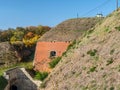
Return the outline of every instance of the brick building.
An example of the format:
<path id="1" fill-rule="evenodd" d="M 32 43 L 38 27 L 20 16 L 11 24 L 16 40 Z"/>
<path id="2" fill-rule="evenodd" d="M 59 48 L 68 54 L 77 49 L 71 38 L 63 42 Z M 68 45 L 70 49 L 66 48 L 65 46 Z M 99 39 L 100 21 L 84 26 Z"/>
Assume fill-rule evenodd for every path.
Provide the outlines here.
<path id="1" fill-rule="evenodd" d="M 51 57 L 56 57 L 61 56 L 63 52 L 65 52 L 67 48 L 70 43 L 69 41 L 63 42 L 62 41 L 60 42 L 50 41 L 52 42 L 38 42 L 36 48 L 35 56 L 34 61 L 34 66 L 35 68 L 34 69 L 38 71 L 48 71 L 48 72 L 52 69 L 49 68 L 49 64 L 47 64 L 51 61 Z"/>

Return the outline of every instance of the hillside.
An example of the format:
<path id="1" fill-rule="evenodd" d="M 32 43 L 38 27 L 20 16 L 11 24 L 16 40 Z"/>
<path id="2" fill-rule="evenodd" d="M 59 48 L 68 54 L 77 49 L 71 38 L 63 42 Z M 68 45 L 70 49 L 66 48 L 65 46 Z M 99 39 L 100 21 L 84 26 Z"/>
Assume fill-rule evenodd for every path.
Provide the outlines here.
<path id="1" fill-rule="evenodd" d="M 10 65 L 15 64 L 17 63 L 18 59 L 15 55 L 15 53 L 13 49 L 9 43 L 10 42 L 4 42 L 0 43 L 0 68 L 2 66 L 6 66 Z"/>
<path id="2" fill-rule="evenodd" d="M 92 31 L 88 31 L 84 36 L 84 38 L 80 39 L 74 44 L 72 48 L 67 51 L 66 55 L 63 56 L 61 60 L 58 64 L 53 70 L 52 72 L 46 80 L 44 81 L 42 86 L 45 87 L 43 90 L 120 90 L 120 9 L 117 11 L 115 11 L 104 19 L 102 22 L 96 25 L 94 30 Z M 57 37 L 58 33 L 56 36 L 57 31 L 57 29 L 55 33 L 54 31 L 54 36 L 51 36 L 52 34 L 48 36 L 46 35 L 47 39 L 49 37 Z M 63 33 L 59 34 L 60 35 Z"/>
<path id="3" fill-rule="evenodd" d="M 76 39 L 82 35 L 84 31 L 85 32 L 87 30 L 88 30 L 94 27 L 96 23 L 102 20 L 104 18 L 99 18 L 95 17 L 93 18 L 82 18 L 70 19 L 63 22 L 59 24 L 55 27 L 50 30 L 50 31 L 46 33 L 41 37 L 39 41 L 54 41 L 52 40 L 57 41 L 74 41 L 72 40 Z"/>

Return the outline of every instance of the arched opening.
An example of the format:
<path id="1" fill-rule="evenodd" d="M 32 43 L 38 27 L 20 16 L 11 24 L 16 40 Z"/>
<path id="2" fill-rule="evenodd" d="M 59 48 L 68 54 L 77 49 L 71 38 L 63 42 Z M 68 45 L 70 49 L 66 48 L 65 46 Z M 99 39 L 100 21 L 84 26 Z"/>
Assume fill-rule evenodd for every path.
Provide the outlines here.
<path id="1" fill-rule="evenodd" d="M 16 85 L 12 85 L 10 88 L 10 90 L 18 90 Z"/>
<path id="2" fill-rule="evenodd" d="M 50 53 L 50 57 L 52 57 L 56 56 L 56 52 L 55 51 L 51 51 Z"/>

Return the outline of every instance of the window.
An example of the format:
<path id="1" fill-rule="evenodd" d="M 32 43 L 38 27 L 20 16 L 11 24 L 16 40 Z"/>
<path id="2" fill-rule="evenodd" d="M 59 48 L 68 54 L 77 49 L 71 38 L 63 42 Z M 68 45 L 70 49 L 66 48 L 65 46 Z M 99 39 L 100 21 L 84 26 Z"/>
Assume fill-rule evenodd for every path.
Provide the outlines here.
<path id="1" fill-rule="evenodd" d="M 56 52 L 55 51 L 51 51 L 50 53 L 50 57 L 52 57 L 56 56 Z"/>

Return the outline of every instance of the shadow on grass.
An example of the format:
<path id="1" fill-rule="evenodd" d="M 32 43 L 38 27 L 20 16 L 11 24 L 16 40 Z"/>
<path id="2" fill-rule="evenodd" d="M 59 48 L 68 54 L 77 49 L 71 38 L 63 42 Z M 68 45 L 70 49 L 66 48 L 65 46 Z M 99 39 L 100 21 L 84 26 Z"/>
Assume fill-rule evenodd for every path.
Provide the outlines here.
<path id="1" fill-rule="evenodd" d="M 2 76 L 0 76 L 0 90 L 4 90 L 4 89 L 6 86 L 8 84 L 6 79 Z"/>

